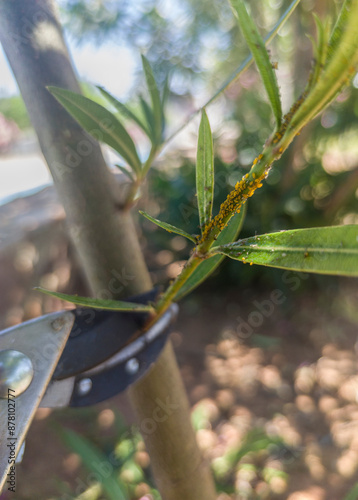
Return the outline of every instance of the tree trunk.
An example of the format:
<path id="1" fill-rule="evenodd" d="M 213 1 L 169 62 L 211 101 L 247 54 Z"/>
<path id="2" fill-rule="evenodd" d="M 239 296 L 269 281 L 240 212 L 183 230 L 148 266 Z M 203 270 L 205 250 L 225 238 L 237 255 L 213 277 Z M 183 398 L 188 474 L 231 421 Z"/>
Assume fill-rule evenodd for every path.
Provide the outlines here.
<path id="1" fill-rule="evenodd" d="M 135 229 L 129 212 L 119 211 L 112 177 L 103 159 L 98 143 L 81 129 L 69 115 L 46 90 L 46 85 L 53 85 L 75 91 L 79 89 L 51 0 L 0 0 L 0 39 L 16 78 L 61 200 L 65 208 L 69 230 L 93 293 L 98 297 L 127 296 L 147 291 L 151 288 L 151 281 L 140 248 Z M 150 454 L 156 482 L 164 500 L 213 500 L 215 496 L 213 481 L 208 466 L 201 457 L 190 422 L 189 406 L 171 344 L 168 342 L 158 362 L 146 376 L 129 391 L 138 422 Z"/>

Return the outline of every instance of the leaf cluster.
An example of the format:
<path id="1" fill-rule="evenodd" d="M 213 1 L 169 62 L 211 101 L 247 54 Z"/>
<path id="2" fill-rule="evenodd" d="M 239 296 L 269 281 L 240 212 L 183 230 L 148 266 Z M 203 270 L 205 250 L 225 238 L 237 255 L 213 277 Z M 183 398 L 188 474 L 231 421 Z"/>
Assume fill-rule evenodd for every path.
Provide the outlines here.
<path id="1" fill-rule="evenodd" d="M 247 263 L 300 271 L 351 276 L 358 276 L 358 226 L 340 226 L 280 232 L 232 242 L 238 237 L 245 214 L 246 202 L 261 186 L 273 164 L 280 157 L 303 127 L 329 105 L 358 68 L 358 34 L 355 21 L 358 17 L 358 0 L 345 0 L 336 23 L 331 32 L 329 22 L 323 23 L 316 17 L 317 41 L 313 43 L 315 62 L 305 90 L 287 114 L 283 116 L 278 82 L 263 40 L 243 0 L 230 0 L 233 10 L 261 77 L 275 120 L 275 129 L 265 144 L 261 154 L 254 161 L 250 171 L 235 186 L 221 205 L 218 213 L 214 217 L 212 211 L 214 199 L 214 149 L 211 128 L 205 109 L 202 110 L 198 138 L 196 168 L 196 190 L 200 235 L 193 235 L 166 222 L 160 221 L 143 212 L 145 217 L 167 231 L 181 235 L 195 244 L 191 255 L 181 273 L 162 295 L 154 306 L 156 313 L 150 324 L 168 308 L 172 301 L 178 300 L 205 280 L 219 264 L 224 256 Z M 144 121 L 102 89 L 103 94 L 117 110 L 136 123 L 151 140 L 152 150 L 146 163 L 142 164 L 133 141 L 124 127 L 109 111 L 85 98 L 61 89 L 50 89 L 53 94 L 89 133 L 93 133 L 94 127 L 100 127 L 103 134 L 103 141 L 110 145 L 125 159 L 134 183 L 142 180 L 163 140 L 164 119 L 163 114 L 163 97 L 161 97 L 148 61 L 143 57 L 143 67 L 150 96 L 150 105 L 141 99 Z M 297 0 L 287 12 L 287 18 Z"/>

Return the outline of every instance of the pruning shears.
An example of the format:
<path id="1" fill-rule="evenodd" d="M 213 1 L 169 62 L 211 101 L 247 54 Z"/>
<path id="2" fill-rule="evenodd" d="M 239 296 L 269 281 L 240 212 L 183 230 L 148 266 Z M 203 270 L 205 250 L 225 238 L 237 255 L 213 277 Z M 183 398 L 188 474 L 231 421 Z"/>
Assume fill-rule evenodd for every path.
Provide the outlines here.
<path id="1" fill-rule="evenodd" d="M 92 405 L 110 398 L 123 391 L 145 374 L 159 356 L 166 342 L 170 330 L 170 326 L 178 312 L 178 306 L 174 304 L 151 328 L 138 336 L 138 332 L 143 327 L 147 313 L 139 312 L 118 312 L 79 307 L 73 310 L 56 312 L 34 319 L 0 332 L 0 492 L 4 484 L 10 480 L 12 468 L 22 455 L 24 440 L 35 413 L 38 407 L 78 407 Z M 156 291 L 152 290 L 146 294 L 134 297 L 129 301 L 141 303 L 155 299 Z"/>

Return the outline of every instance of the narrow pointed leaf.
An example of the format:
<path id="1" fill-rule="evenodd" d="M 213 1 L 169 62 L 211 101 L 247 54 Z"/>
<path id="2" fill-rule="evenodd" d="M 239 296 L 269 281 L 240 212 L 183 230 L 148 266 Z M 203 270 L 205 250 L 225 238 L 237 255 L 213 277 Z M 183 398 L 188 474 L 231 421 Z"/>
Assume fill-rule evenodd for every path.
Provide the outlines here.
<path id="1" fill-rule="evenodd" d="M 225 256 L 222 255 L 216 255 L 203 261 L 197 268 L 190 277 L 180 289 L 173 300 L 178 301 L 198 286 L 210 276 L 220 264 Z M 217 240 L 217 243 L 223 245 L 226 243 L 231 242 L 237 238 L 242 226 L 246 214 L 247 204 L 242 207 L 241 212 L 232 217 L 228 224 L 220 234 Z"/>
<path id="2" fill-rule="evenodd" d="M 168 99 L 170 95 L 170 91 L 169 82 L 170 77 L 169 72 L 166 76 L 162 92 L 161 106 L 162 122 L 162 128 L 161 132 L 162 138 L 164 135 L 165 127 L 166 125 L 165 110 Z"/>
<path id="3" fill-rule="evenodd" d="M 196 173 L 196 186 L 200 225 L 203 231 L 205 224 L 210 221 L 212 213 L 213 198 L 214 192 L 214 166 L 213 143 L 212 135 L 209 121 L 205 110 L 203 110 L 199 131 L 197 152 Z"/>
<path id="4" fill-rule="evenodd" d="M 109 459 L 95 446 L 90 442 L 77 433 L 69 429 L 58 429 L 58 432 L 68 447 L 80 456 L 81 460 L 88 470 L 98 476 L 99 467 L 103 464 L 107 464 Z M 109 500 L 127 500 L 128 497 L 125 491 L 125 485 L 116 477 L 112 467 L 112 472 L 104 474 L 101 474 L 101 484 L 106 493 Z"/>
<path id="5" fill-rule="evenodd" d="M 275 72 L 270 61 L 268 53 L 265 47 L 265 43 L 260 35 L 254 22 L 250 15 L 249 15 L 243 0 L 230 0 L 232 9 L 238 20 L 239 25 L 252 54 L 260 74 L 270 101 L 271 105 L 276 121 L 277 128 L 280 128 L 282 117 L 282 110 L 278 84 Z"/>
<path id="6" fill-rule="evenodd" d="M 251 237 L 237 242 L 213 248 L 213 250 L 237 260 L 241 260 L 246 263 L 250 263 L 271 267 L 324 274 L 354 276 L 358 276 L 358 225 L 346 225 L 327 227 L 291 230 Z"/>
<path id="7" fill-rule="evenodd" d="M 323 24 L 317 15 L 314 14 L 314 18 L 316 26 L 317 38 L 317 42 L 313 37 L 309 36 L 311 40 L 313 48 L 314 64 L 310 77 L 309 82 L 308 88 L 312 88 L 317 82 L 326 62 L 328 46 L 329 33 L 330 27 L 330 23 Z"/>
<path id="8" fill-rule="evenodd" d="M 126 130 L 116 117 L 105 108 L 97 103 L 79 94 L 67 90 L 54 87 L 47 87 L 51 93 L 64 107 L 83 128 L 97 139 L 107 144 L 117 151 L 138 174 L 141 168 L 141 163 L 137 153 L 135 145 L 132 139 Z"/>
<path id="9" fill-rule="evenodd" d="M 139 211 L 139 213 L 155 224 L 164 229 L 170 233 L 174 233 L 182 236 L 186 238 L 195 243 L 196 243 L 196 238 L 183 230 L 172 225 L 154 218 L 145 212 L 143 211 Z"/>
<path id="10" fill-rule="evenodd" d="M 161 141 L 162 135 L 162 105 L 159 90 L 150 65 L 148 61 L 144 55 L 142 55 L 142 61 L 143 67 L 145 74 L 147 85 L 150 95 L 154 120 L 155 141 L 158 145 Z"/>
<path id="11" fill-rule="evenodd" d="M 141 96 L 139 96 L 140 104 L 142 109 L 143 115 L 148 125 L 149 135 L 148 135 L 153 145 L 156 143 L 155 129 L 155 125 L 153 113 L 152 109 L 150 107 L 145 99 Z"/>
<path id="12" fill-rule="evenodd" d="M 339 35 L 336 42 L 333 43 L 334 49 L 328 52 L 325 66 L 321 72 L 320 77 L 305 99 L 294 114 L 286 130 L 286 136 L 290 135 L 292 131 L 297 131 L 319 114 L 324 108 L 328 106 L 353 76 L 358 67 L 358 32 L 357 28 L 358 10 L 358 0 L 345 1 L 342 11 L 347 7 L 348 15 L 342 19 L 342 25 L 338 24 L 333 30 L 338 30 Z"/>
<path id="13" fill-rule="evenodd" d="M 150 135 L 149 131 L 147 127 L 137 115 L 133 112 L 124 104 L 118 100 L 108 92 L 101 86 L 97 86 L 98 89 L 102 94 L 115 109 L 125 117 L 130 119 L 136 123 L 145 133 L 148 137 Z"/>
<path id="14" fill-rule="evenodd" d="M 202 107 L 206 108 L 220 96 L 237 78 L 249 68 L 253 61 L 252 55 L 249 55 L 238 67 L 224 82 L 214 94 Z M 301 0 L 294 0 L 284 12 L 274 27 L 264 39 L 265 45 L 268 45 L 274 38 L 282 27 L 290 17 L 297 7 Z M 182 131 L 197 115 L 201 111 L 201 107 L 190 115 L 186 122 L 182 125 L 167 138 L 165 142 L 168 143 Z"/>
<path id="15" fill-rule="evenodd" d="M 333 28 L 329 41 L 328 51 L 328 55 L 327 59 L 330 60 L 334 53 L 340 42 L 346 26 L 350 17 L 352 16 L 351 7 L 355 0 L 345 0 L 340 10 L 339 15 Z"/>
<path id="16" fill-rule="evenodd" d="M 134 311 L 138 312 L 143 311 L 151 311 L 154 309 L 148 304 L 138 304 L 129 302 L 113 300 L 98 299 L 94 298 L 77 296 L 78 295 L 68 295 L 63 293 L 57 292 L 53 292 L 45 289 L 41 287 L 36 287 L 35 290 L 39 291 L 46 294 L 72 303 L 81 306 L 88 307 L 96 309 L 101 309 L 117 311 Z"/>
<path id="17" fill-rule="evenodd" d="M 135 181 L 135 180 L 131 171 L 128 170 L 124 167 L 120 165 L 116 164 L 116 167 L 123 173 L 133 182 Z"/>
<path id="18" fill-rule="evenodd" d="M 170 74 L 168 73 L 165 78 L 165 79 L 162 92 L 162 109 L 164 109 L 169 97 L 170 93 Z"/>

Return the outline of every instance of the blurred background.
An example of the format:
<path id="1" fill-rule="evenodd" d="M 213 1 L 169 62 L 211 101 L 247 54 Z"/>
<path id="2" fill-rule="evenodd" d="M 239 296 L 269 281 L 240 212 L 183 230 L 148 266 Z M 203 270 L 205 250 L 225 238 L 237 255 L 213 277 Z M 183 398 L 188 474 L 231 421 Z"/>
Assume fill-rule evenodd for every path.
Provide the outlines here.
<path id="1" fill-rule="evenodd" d="M 209 280 L 182 303 L 180 316 L 172 336 L 191 403 L 198 442 L 213 468 L 220 500 L 238 499 L 321 500 L 354 499 L 358 470 L 358 370 L 356 353 L 358 288 L 355 279 L 307 275 L 244 265 L 227 259 Z M 149 58 L 160 88 L 169 74 L 166 137 L 171 137 L 199 107 L 208 101 L 249 54 L 227 3 L 198 0 L 140 0 L 136 2 L 105 0 L 59 0 L 57 4 L 69 49 L 85 94 L 103 103 L 95 85 L 100 85 L 135 109 L 146 90 L 139 57 L 142 52 Z M 80 265 L 66 233 L 64 212 L 56 196 L 22 100 L 4 55 L 0 52 L 0 328 L 4 328 L 69 305 L 54 298 L 42 296 L 31 289 L 37 285 L 68 293 L 88 294 Z M 86 410 L 40 410 L 30 431 L 23 463 L 18 466 L 16 499 L 67 499 L 90 500 L 114 498 L 98 470 L 87 469 L 85 456 L 92 450 L 100 463 L 110 464 L 127 499 L 159 499 L 150 474 L 150 461 L 124 395 Z M 283 229 L 358 223 L 358 74 L 335 103 L 303 131 L 271 172 L 265 184 L 249 202 L 242 237 Z M 231 188 L 246 173 L 272 130 L 271 111 L 255 68 L 251 67 L 207 108 L 215 139 L 215 212 Z M 194 171 L 198 123 L 197 117 L 167 143 L 149 175 L 138 208 L 194 234 L 198 231 Z M 303 90 L 312 62 L 312 46 L 307 34 L 315 35 L 313 13 L 334 16 L 341 1 L 303 0 L 269 47 L 272 61 L 279 63 L 277 72 L 285 112 Z M 134 209 L 141 241 L 154 283 L 160 287 L 176 276 L 191 249 L 184 238 L 170 235 L 139 217 Z M 268 33 L 291 2 L 284 0 L 265 0 L 248 3 L 263 35 Z M 144 157 L 149 146 L 138 129 L 127 124 Z M 104 153 L 111 169 L 118 160 L 113 152 L 104 147 Z M 273 292 L 280 290 L 281 304 L 273 302 Z M 119 190 L 125 180 L 116 172 Z"/>

